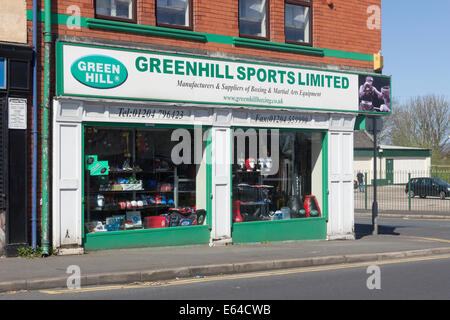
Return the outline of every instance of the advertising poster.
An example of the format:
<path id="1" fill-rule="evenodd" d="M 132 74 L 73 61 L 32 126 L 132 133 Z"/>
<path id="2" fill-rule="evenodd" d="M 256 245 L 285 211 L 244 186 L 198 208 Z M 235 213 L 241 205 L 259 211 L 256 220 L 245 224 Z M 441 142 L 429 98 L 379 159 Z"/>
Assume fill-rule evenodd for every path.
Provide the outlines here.
<path id="1" fill-rule="evenodd" d="M 390 78 L 373 76 L 365 75 L 359 75 L 359 111 L 379 112 L 386 113 L 391 112 L 390 97 Z"/>

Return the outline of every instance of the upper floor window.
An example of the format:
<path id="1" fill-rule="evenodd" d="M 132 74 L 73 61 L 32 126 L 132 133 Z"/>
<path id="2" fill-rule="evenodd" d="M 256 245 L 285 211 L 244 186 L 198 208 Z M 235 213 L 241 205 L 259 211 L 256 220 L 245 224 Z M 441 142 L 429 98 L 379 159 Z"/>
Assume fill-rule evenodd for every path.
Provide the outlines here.
<path id="1" fill-rule="evenodd" d="M 312 23 L 311 19 L 312 13 L 312 0 L 285 0 L 285 38 L 286 42 L 291 43 L 298 43 L 306 45 L 312 45 L 311 35 L 312 33 Z"/>
<path id="2" fill-rule="evenodd" d="M 175 27 L 192 30 L 192 0 L 156 0 L 156 21 L 158 26 L 164 26 Z"/>
<path id="3" fill-rule="evenodd" d="M 136 22 L 136 0 L 95 0 L 95 13 L 97 18 L 109 19 L 116 20 L 121 20 L 129 22 Z"/>
<path id="4" fill-rule="evenodd" d="M 239 28 L 240 36 L 268 39 L 268 4 L 269 0 L 239 0 Z"/>

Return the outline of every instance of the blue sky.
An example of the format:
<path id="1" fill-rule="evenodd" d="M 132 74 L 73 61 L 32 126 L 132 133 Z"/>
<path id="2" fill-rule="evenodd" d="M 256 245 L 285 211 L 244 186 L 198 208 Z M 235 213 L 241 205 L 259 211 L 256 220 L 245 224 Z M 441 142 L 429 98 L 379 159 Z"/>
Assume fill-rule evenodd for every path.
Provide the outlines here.
<path id="1" fill-rule="evenodd" d="M 402 102 L 406 102 L 410 98 L 418 95 L 433 94 L 443 95 L 450 100 L 450 0 L 432 0 L 428 1 L 410 0 L 382 0 L 382 53 L 384 57 L 384 65 L 383 74 L 392 75 L 392 96 Z"/>

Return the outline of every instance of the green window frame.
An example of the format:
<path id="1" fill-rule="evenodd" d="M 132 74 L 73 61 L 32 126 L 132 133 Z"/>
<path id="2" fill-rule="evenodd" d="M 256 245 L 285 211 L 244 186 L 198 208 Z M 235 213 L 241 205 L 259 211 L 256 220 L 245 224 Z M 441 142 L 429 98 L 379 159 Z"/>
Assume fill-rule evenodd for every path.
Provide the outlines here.
<path id="1" fill-rule="evenodd" d="M 154 246 L 191 245 L 208 243 L 210 238 L 210 232 L 212 228 L 212 202 L 211 198 L 212 186 L 211 182 L 212 172 L 211 159 L 212 155 L 211 150 L 212 143 L 211 126 L 202 126 L 206 133 L 206 181 L 206 221 L 204 225 L 186 226 L 179 226 L 175 228 L 147 229 L 131 230 L 113 231 L 97 233 L 88 233 L 85 229 L 85 208 L 86 204 L 85 193 L 85 137 L 84 133 L 87 126 L 101 128 L 124 128 L 128 129 L 149 128 L 149 124 L 137 123 L 95 122 L 82 122 L 82 185 L 82 204 L 81 211 L 82 243 L 86 250 L 94 250 L 114 248 Z M 192 125 L 162 124 L 152 124 L 151 128 L 170 129 L 193 129 L 197 126 Z"/>

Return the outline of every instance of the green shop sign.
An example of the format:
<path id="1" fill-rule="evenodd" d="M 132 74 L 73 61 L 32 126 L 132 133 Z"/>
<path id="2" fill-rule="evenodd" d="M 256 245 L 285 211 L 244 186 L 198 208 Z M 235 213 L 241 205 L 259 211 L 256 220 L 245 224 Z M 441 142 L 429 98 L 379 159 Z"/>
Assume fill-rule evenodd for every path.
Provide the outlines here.
<path id="1" fill-rule="evenodd" d="M 71 72 L 75 79 L 87 86 L 100 89 L 108 89 L 118 87 L 126 81 L 128 76 L 128 72 L 125 66 L 121 62 L 114 58 L 102 55 L 89 55 L 76 60 L 72 65 Z"/>
<path id="2" fill-rule="evenodd" d="M 301 66 L 284 65 L 251 61 L 224 59 L 119 48 L 115 48 L 63 43 L 57 42 L 58 73 L 57 90 L 58 95 L 88 96 L 88 97 L 203 104 L 259 106 L 274 108 L 295 108 L 339 112 L 353 112 L 386 113 L 390 112 L 390 76 L 365 75 L 337 70 L 308 68 Z"/>

